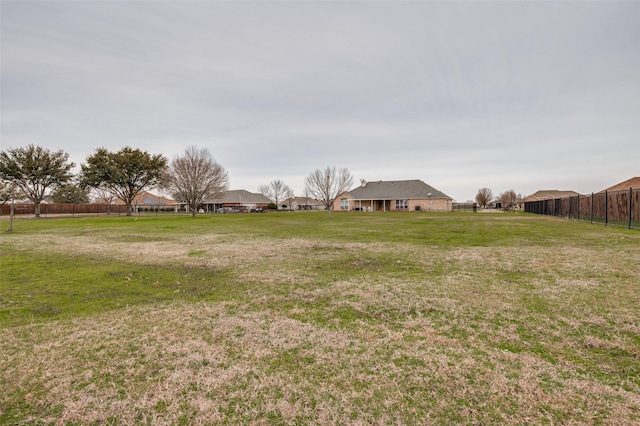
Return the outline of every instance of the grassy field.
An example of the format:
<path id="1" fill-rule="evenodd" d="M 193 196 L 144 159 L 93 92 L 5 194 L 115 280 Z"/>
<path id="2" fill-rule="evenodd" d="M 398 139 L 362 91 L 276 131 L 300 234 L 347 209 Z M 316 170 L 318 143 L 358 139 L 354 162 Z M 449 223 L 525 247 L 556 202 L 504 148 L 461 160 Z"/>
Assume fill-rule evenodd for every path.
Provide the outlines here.
<path id="1" fill-rule="evenodd" d="M 640 235 L 639 231 L 523 214 L 334 213 L 330 220 L 324 213 L 271 213 L 211 216 L 16 220 L 13 233 L 0 235 L 0 424 L 510 424 L 640 424 Z"/>

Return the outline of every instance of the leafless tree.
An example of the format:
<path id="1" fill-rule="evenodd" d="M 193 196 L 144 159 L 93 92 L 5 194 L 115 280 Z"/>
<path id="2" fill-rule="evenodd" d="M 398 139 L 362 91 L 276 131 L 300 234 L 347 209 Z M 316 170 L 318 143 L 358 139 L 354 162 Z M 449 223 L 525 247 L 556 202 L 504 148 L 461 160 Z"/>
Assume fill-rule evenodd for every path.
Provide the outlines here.
<path id="1" fill-rule="evenodd" d="M 289 188 L 285 191 L 284 198 L 285 200 L 289 200 L 288 202 L 288 206 L 289 210 L 292 210 L 292 204 L 294 201 L 295 193 L 292 188 L 288 187 Z"/>
<path id="2" fill-rule="evenodd" d="M 475 198 L 476 203 L 481 207 L 485 208 L 493 199 L 493 194 L 491 189 L 484 187 L 479 189 L 477 194 Z"/>
<path id="3" fill-rule="evenodd" d="M 326 167 L 324 170 L 318 169 L 305 178 L 305 188 L 308 193 L 316 199 L 322 202 L 328 212 L 331 217 L 331 207 L 336 198 L 341 194 L 348 190 L 353 184 L 353 178 L 349 171 L 345 168 L 341 169 L 334 167 Z"/>
<path id="4" fill-rule="evenodd" d="M 111 191 L 107 186 L 101 186 L 93 189 L 92 194 L 96 201 L 104 202 L 107 206 L 107 214 L 111 214 L 111 206 L 114 202 L 116 197 L 113 191 Z"/>
<path id="5" fill-rule="evenodd" d="M 304 207 L 305 210 L 310 209 L 309 204 L 309 200 L 311 197 L 309 191 L 309 190 L 306 186 L 304 189 L 304 193 L 303 195 L 305 204 Z"/>
<path id="6" fill-rule="evenodd" d="M 505 211 L 511 210 L 518 206 L 518 198 L 522 196 L 517 195 L 513 189 L 510 189 L 500 194 L 498 198 L 502 206 L 502 209 Z"/>
<path id="7" fill-rule="evenodd" d="M 292 189 L 281 180 L 274 180 L 268 185 L 262 185 L 257 189 L 261 194 L 268 198 L 275 203 L 278 208 L 280 207 L 280 202 L 290 197 L 293 193 Z"/>
<path id="8" fill-rule="evenodd" d="M 164 177 L 164 186 L 175 199 L 186 204 L 192 213 L 192 217 L 195 217 L 199 206 L 209 197 L 216 197 L 221 195 L 226 191 L 228 184 L 228 173 L 220 164 L 216 162 L 212 154 L 205 148 L 199 149 L 194 146 L 188 146 L 182 156 L 177 156 L 170 162 Z"/>

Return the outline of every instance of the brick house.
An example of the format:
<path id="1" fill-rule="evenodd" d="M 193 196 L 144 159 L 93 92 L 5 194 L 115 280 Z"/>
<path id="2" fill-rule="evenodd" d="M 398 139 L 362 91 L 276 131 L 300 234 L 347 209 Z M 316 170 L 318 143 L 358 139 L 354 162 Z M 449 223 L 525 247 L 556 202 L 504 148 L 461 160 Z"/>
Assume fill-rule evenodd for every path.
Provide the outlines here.
<path id="1" fill-rule="evenodd" d="M 200 207 L 206 212 L 242 212 L 260 209 L 266 209 L 271 202 L 268 198 L 263 195 L 258 193 L 254 193 L 244 190 L 228 190 L 222 195 L 213 199 L 205 200 Z"/>
<path id="2" fill-rule="evenodd" d="M 633 177 L 629 179 L 602 190 L 600 193 L 618 191 L 627 191 L 630 189 L 640 189 L 640 177 Z"/>
<path id="3" fill-rule="evenodd" d="M 550 199 L 557 199 L 562 198 L 573 197 L 581 195 L 575 191 L 569 190 L 539 190 L 532 194 L 526 196 L 523 200 L 523 204 L 525 202 L 538 201 Z"/>
<path id="4" fill-rule="evenodd" d="M 362 180 L 360 186 L 338 196 L 332 206 L 332 210 L 343 211 L 452 211 L 453 199 L 440 191 L 420 180 L 385 181 L 369 182 Z"/>
<path id="5" fill-rule="evenodd" d="M 157 210 L 172 211 L 178 211 L 180 207 L 180 203 L 172 199 L 154 194 L 148 191 L 143 191 L 136 195 L 132 201 L 132 206 L 135 211 Z M 113 205 L 125 205 L 125 202 L 121 198 L 114 197 L 110 204 Z M 106 204 L 106 200 L 102 198 L 95 201 L 98 204 Z"/>
<path id="6" fill-rule="evenodd" d="M 280 204 L 282 205 L 277 207 L 280 209 L 284 204 L 288 207 L 282 209 L 301 210 L 322 210 L 325 208 L 322 202 L 312 198 L 308 197 L 294 197 L 285 200 Z"/>

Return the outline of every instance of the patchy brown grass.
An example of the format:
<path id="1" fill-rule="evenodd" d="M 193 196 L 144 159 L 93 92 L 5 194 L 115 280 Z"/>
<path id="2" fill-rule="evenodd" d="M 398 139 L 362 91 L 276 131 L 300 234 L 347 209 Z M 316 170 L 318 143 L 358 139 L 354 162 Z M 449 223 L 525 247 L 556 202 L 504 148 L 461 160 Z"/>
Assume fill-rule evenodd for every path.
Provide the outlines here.
<path id="1" fill-rule="evenodd" d="M 134 242 L 123 238 L 105 242 L 82 234 L 62 239 L 52 234 L 22 239 L 19 244 L 35 253 L 45 249 L 65 256 L 74 253 L 169 267 L 175 264 L 231 268 L 246 287 L 243 297 L 231 301 L 175 302 L 132 307 L 75 318 L 3 328 L 0 355 L 0 415 L 22 424 L 356 424 L 640 424 L 640 313 L 637 308 L 640 271 L 628 266 L 640 264 L 640 252 L 628 246 L 603 250 L 601 246 L 439 247 L 403 243 L 385 244 L 346 243 L 302 237 L 274 241 L 266 237 L 244 238 L 211 234 Z"/>
<path id="2" fill-rule="evenodd" d="M 566 423 L 589 423 L 605 414 L 608 424 L 628 424 L 636 416 L 640 401 L 637 389 L 628 391 L 592 380 L 569 362 L 550 363 L 532 355 L 496 349 L 490 342 L 471 336 L 465 339 L 447 337 L 429 318 L 419 317 L 391 324 L 359 322 L 357 329 L 333 329 L 289 318 L 286 313 L 262 311 L 241 313 L 244 307 L 181 303 L 168 306 L 138 308 L 70 322 L 23 327 L 5 333 L 2 363 L 3 381 L 14 386 L 0 391 L 3 400 L 16 393 L 31 407 L 61 407 L 55 414 L 34 412 L 25 422 L 80 423 L 106 423 L 116 418 L 119 424 L 172 424 L 182 418 L 193 424 L 208 424 L 230 419 L 254 424 L 301 421 L 320 424 L 367 424 L 412 423 L 437 424 L 451 417 L 463 423 L 479 422 L 536 423 L 553 420 L 561 412 Z M 497 330 L 493 339 L 519 339 L 511 330 Z M 611 344 L 595 338 L 584 339 L 588 348 Z M 456 310 L 455 304 L 443 302 L 439 308 Z M 341 283 L 333 290 L 344 289 L 347 283 Z M 390 306 L 399 308 L 391 299 Z"/>

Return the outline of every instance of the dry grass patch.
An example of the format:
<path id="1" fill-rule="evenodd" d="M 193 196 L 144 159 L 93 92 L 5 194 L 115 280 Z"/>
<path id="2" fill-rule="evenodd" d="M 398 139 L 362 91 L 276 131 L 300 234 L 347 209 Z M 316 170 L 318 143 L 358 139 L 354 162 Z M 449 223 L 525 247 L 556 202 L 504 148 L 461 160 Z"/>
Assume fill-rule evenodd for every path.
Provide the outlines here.
<path id="1" fill-rule="evenodd" d="M 140 268 L 134 275 L 140 290 L 166 288 L 172 299 L 150 292 L 154 302 L 58 320 L 50 316 L 30 325 L 27 321 L 3 328 L 0 367 L 0 393 L 0 423 L 35 424 L 509 424 L 640 424 L 640 318 L 638 293 L 640 253 L 632 243 L 607 234 L 599 242 L 590 227 L 585 244 L 568 232 L 563 243 L 554 235 L 531 235 L 524 223 L 538 223 L 529 217 L 523 222 L 504 214 L 509 228 L 497 237 L 508 238 L 514 225 L 526 240 L 491 246 L 425 244 L 422 235 L 487 241 L 485 237 L 466 234 L 467 226 L 481 227 L 485 222 L 456 223 L 454 215 L 435 224 L 434 216 L 362 215 L 360 220 L 381 220 L 370 225 L 350 222 L 364 230 L 352 239 L 381 235 L 374 241 L 346 241 L 301 231 L 288 238 L 271 238 L 266 231 L 217 233 L 204 226 L 196 233 L 120 233 L 110 240 L 103 231 L 98 237 L 81 232 L 44 232 L 11 240 L 11 250 L 26 250 L 35 259 L 44 258 L 40 272 L 51 271 L 51 250 L 63 260 L 54 267 L 62 270 L 71 260 L 99 266 L 102 258 L 110 261 L 98 277 L 110 279 L 114 295 L 129 275 L 113 266 L 122 263 Z M 35 279 L 29 292 L 54 290 Z M 16 298 L 28 295 L 18 282 L 11 284 Z M 330 234 L 353 231 L 333 225 Z M 266 215 L 258 217 L 276 227 L 280 224 Z M 501 227 L 499 219 L 488 217 L 491 226 Z M 179 299 L 188 290 L 198 297 Z M 15 268 L 14 276 L 32 279 Z M 14 302 L 0 299 L 0 308 Z M 452 226 L 450 235 L 439 229 Z"/>
<path id="2" fill-rule="evenodd" d="M 252 423 L 374 424 L 405 423 L 439 424 L 449 418 L 462 423 L 537 423 L 552 419 L 583 423 L 602 420 L 612 424 L 627 423 L 638 416 L 639 393 L 605 385 L 581 373 L 571 362 L 549 363 L 535 356 L 496 349 L 491 343 L 476 338 L 458 339 L 447 337 L 425 317 L 406 320 L 401 328 L 392 322 L 359 323 L 358 329 L 346 329 L 299 321 L 272 311 L 229 314 L 238 307 L 201 303 L 130 309 L 75 321 L 23 327 L 8 332 L 3 346 L 0 373 L 3 383 L 11 383 L 0 390 L 3 411 L 17 404 L 32 413 L 25 422 L 79 423 L 168 424 Z"/>

